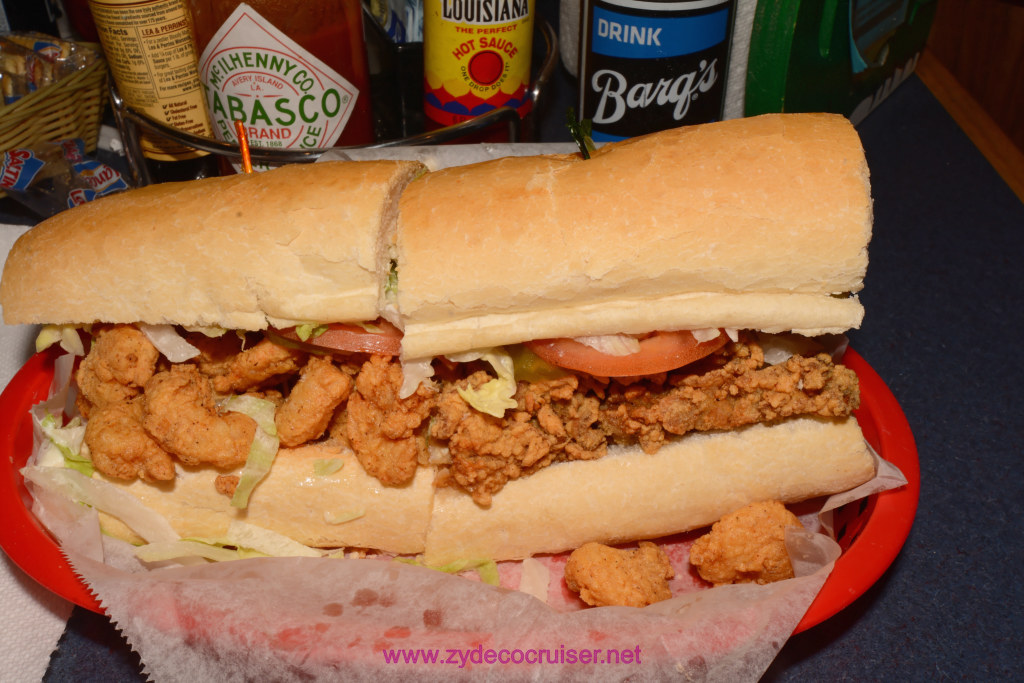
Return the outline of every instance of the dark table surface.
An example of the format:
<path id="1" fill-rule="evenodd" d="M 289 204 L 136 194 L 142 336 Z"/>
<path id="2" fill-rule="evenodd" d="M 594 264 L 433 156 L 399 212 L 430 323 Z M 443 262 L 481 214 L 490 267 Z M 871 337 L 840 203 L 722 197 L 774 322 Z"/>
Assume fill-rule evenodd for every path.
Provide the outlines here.
<path id="1" fill-rule="evenodd" d="M 921 82 L 913 76 L 859 126 L 871 170 L 875 216 L 870 265 L 862 297 L 867 313 L 862 329 L 850 333 L 852 345 L 883 377 L 902 406 L 916 438 L 921 466 L 921 492 L 917 520 L 902 552 L 882 579 L 847 609 L 822 624 L 790 639 L 764 677 L 768 681 L 811 680 L 1006 680 L 1024 676 L 1024 596 L 1016 573 L 1024 564 L 1024 540 L 1015 507 L 1022 500 L 1024 419 L 1015 391 L 1024 384 L 1024 364 L 1016 346 L 1024 329 L 1024 278 L 1019 271 L 1024 255 L 1024 207 Z M 106 618 L 76 608 L 51 662 L 46 681 L 140 680 L 139 662 Z M 538 129 L 541 141 L 568 141 L 560 118 L 572 99 L 573 83 L 559 69 Z M 11 210 L 10 199 L 0 202 L 1 222 L 32 222 L 31 216 Z"/>

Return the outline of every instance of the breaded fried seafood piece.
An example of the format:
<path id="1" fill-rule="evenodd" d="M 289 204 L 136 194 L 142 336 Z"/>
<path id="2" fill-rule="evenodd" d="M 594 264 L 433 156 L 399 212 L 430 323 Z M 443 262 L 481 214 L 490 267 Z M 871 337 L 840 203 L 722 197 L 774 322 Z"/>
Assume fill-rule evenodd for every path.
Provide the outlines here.
<path id="1" fill-rule="evenodd" d="M 80 393 L 79 408 L 87 418 L 91 408 L 107 406 L 129 400 L 137 396 L 154 372 L 160 354 L 146 336 L 136 327 L 129 325 L 117 325 L 101 329 L 95 335 L 90 351 L 81 363 L 76 375 L 76 380 Z"/>
<path id="2" fill-rule="evenodd" d="M 214 389 L 217 393 L 226 394 L 241 392 L 257 387 L 280 376 L 298 373 L 306 358 L 305 353 L 273 343 L 265 338 L 254 346 L 243 351 L 232 357 L 225 367 L 219 369 L 224 373 L 214 375 L 212 379 Z"/>
<path id="3" fill-rule="evenodd" d="M 191 466 L 207 463 L 219 468 L 233 468 L 245 463 L 257 425 L 252 418 L 237 412 L 221 413 L 216 406 L 210 380 L 204 376 L 193 365 L 176 365 L 170 370 L 157 373 L 145 384 L 143 424 L 146 431 L 165 450 L 171 453 L 184 463 Z"/>
<path id="4" fill-rule="evenodd" d="M 426 443 L 421 426 L 428 417 L 434 401 L 434 392 L 422 384 L 411 397 L 399 398 L 402 381 L 401 365 L 387 357 L 375 355 L 363 365 L 355 381 L 355 390 L 348 400 L 345 436 L 366 472 L 387 486 L 403 486 L 414 478 L 421 454 L 425 459 Z"/>
<path id="5" fill-rule="evenodd" d="M 156 441 L 145 432 L 142 425 L 143 406 L 144 398 L 140 396 L 130 400 L 94 408 L 86 426 L 85 441 L 89 448 L 93 464 L 97 470 L 108 476 L 125 480 L 132 480 L 138 477 L 145 481 L 167 481 L 175 478 L 173 458 L 159 446 Z"/>
<path id="6" fill-rule="evenodd" d="M 353 386 L 352 378 L 333 364 L 329 358 L 321 358 L 313 356 L 301 370 L 300 378 L 277 411 L 275 421 L 281 443 L 287 447 L 297 446 L 322 436 L 338 406 L 348 398 Z"/>
<path id="7" fill-rule="evenodd" d="M 690 561 L 703 579 L 717 585 L 754 582 L 764 584 L 794 577 L 794 573 L 785 545 L 785 528 L 790 526 L 802 528 L 800 520 L 779 501 L 766 501 L 751 504 L 725 516 L 713 525 L 710 532 L 696 540 L 690 549 Z"/>
<path id="8" fill-rule="evenodd" d="M 639 543 L 639 548 L 631 550 L 619 549 L 593 542 L 585 544 L 571 553 L 565 568 L 565 581 L 570 590 L 578 593 L 583 601 L 594 606 L 618 605 L 623 606 L 643 607 L 672 597 L 668 582 L 675 574 L 667 555 L 654 543 L 645 541 Z"/>

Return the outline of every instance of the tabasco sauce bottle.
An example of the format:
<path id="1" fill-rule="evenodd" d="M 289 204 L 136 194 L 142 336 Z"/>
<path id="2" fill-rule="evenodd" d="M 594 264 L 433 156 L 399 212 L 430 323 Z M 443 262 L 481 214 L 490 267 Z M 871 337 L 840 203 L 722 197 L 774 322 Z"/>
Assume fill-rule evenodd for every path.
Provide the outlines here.
<path id="1" fill-rule="evenodd" d="M 235 142 L 234 119 L 243 121 L 251 147 L 301 149 L 359 145 L 373 142 L 373 125 L 360 0 L 189 0 L 199 53 L 199 70 L 216 136 L 222 140 Z"/>

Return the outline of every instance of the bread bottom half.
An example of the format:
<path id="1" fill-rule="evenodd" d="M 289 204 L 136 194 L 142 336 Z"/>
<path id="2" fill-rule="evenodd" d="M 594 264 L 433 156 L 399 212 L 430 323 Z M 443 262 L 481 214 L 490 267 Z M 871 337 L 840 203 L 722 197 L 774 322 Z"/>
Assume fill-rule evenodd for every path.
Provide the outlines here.
<path id="1" fill-rule="evenodd" d="M 324 444 L 281 450 L 269 476 L 255 490 L 246 511 L 231 509 L 228 497 L 214 490 L 215 471 L 183 471 L 171 485 L 113 482 L 168 519 L 182 537 L 218 537 L 236 519 L 277 531 L 310 546 L 374 548 L 400 554 L 423 554 L 426 564 L 436 565 L 459 559 L 516 559 L 573 549 L 589 541 L 615 543 L 658 537 L 702 527 L 751 502 L 773 499 L 791 503 L 847 490 L 873 477 L 875 464 L 854 417 L 841 420 L 800 418 L 773 425 L 756 425 L 737 430 L 688 435 L 668 443 L 653 455 L 634 448 L 618 448 L 599 460 L 555 464 L 525 478 L 509 482 L 486 509 L 477 506 L 465 492 L 433 486 L 433 469 L 421 468 L 407 487 L 386 487 L 365 473 L 353 454 L 337 445 Z M 140 540 L 119 520 L 103 517 L 104 532 L 133 542 Z M 344 465 L 331 475 L 315 475 L 314 461 L 327 458 L 338 459 Z M 329 522 L 359 514 L 349 522 Z"/>

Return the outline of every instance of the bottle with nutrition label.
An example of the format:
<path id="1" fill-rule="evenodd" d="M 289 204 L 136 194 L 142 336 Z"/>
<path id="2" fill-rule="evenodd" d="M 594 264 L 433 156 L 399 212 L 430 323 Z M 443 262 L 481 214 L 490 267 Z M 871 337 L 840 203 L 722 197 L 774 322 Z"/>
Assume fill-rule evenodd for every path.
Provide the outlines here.
<path id="1" fill-rule="evenodd" d="M 234 120 L 243 121 L 250 146 L 297 150 L 373 143 L 374 139 L 362 10 L 358 0 L 188 0 L 194 20 L 197 46 L 200 52 L 199 71 L 217 138 L 235 143 Z M 267 166 L 254 163 L 256 169 Z"/>
<path id="2" fill-rule="evenodd" d="M 529 93 L 534 13 L 534 0 L 425 0 L 424 7 L 424 112 L 429 127 L 449 126 L 460 123 L 502 106 L 512 107 L 522 119 L 529 113 L 532 103 Z"/>
<path id="3" fill-rule="evenodd" d="M 592 137 L 597 142 L 606 142 L 690 124 L 711 122 L 722 118 L 730 42 L 736 0 L 584 0 L 581 4 L 579 87 L 580 119 L 591 119 Z"/>
<path id="4" fill-rule="evenodd" d="M 184 0 L 89 0 L 89 5 L 103 49 L 120 96 L 128 106 L 176 129 L 204 137 L 213 137 L 197 69 L 197 57 L 193 45 L 189 15 Z M 140 143 L 150 179 L 154 181 L 185 180 L 215 174 L 218 166 L 210 155 L 157 135 L 142 131 Z"/>

